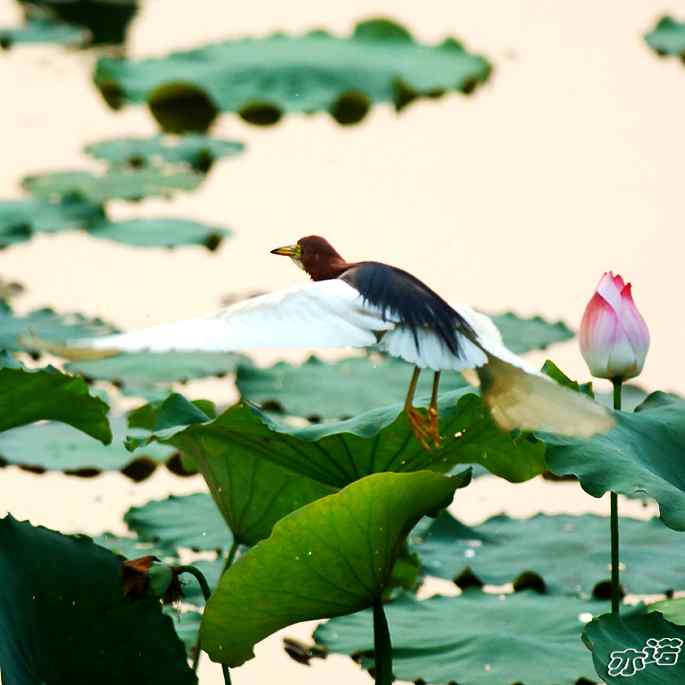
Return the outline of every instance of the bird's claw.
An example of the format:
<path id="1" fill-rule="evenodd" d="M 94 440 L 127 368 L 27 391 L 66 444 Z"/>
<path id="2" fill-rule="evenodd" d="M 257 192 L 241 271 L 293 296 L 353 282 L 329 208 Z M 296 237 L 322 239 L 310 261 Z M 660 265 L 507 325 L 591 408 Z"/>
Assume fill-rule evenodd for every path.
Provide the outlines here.
<path id="1" fill-rule="evenodd" d="M 433 407 L 429 408 L 425 416 L 419 409 L 410 406 L 406 408 L 406 411 L 410 425 L 418 442 L 425 451 L 431 451 L 433 447 L 440 448 L 441 444 L 438 421 L 438 413 Z"/>

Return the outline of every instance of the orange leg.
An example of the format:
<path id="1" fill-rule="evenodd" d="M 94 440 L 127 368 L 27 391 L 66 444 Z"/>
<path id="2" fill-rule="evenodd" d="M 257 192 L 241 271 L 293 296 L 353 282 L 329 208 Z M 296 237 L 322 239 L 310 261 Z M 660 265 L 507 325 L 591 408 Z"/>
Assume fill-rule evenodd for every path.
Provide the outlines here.
<path id="1" fill-rule="evenodd" d="M 419 367 L 415 367 L 409 387 L 404 406 L 410 425 L 419 443 L 425 450 L 431 451 L 431 440 L 436 447 L 440 447 L 440 437 L 438 428 L 437 397 L 437 393 L 439 381 L 439 371 L 435 374 L 433 386 L 433 393 L 430 406 L 426 416 L 420 410 L 414 407 L 412 403 L 421 371 Z"/>

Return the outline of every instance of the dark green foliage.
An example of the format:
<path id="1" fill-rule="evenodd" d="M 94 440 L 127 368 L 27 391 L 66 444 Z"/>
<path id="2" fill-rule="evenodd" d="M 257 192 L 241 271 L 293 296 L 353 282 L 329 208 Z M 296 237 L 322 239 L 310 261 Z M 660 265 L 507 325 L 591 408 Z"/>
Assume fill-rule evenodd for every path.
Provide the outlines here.
<path id="1" fill-rule="evenodd" d="M 588 439 L 568 438 L 546 434 L 538 436 L 547 444 L 546 458 L 550 471 L 559 476 L 572 474 L 578 477 L 584 490 L 597 498 L 609 490 L 632 497 L 651 497 L 659 503 L 661 516 L 665 524 L 676 530 L 685 530 L 685 461 L 682 457 L 685 443 L 685 400 L 662 392 L 652 393 L 633 413 L 621 412 L 616 413 L 618 425 L 607 433 Z"/>
<path id="2" fill-rule="evenodd" d="M 44 425 L 30 427 L 25 425 L 47 419 L 61 422 L 74 428 L 58 424 L 60 428 L 78 435 L 85 441 L 90 441 L 100 449 L 108 449 L 97 442 L 110 443 L 112 436 L 107 416 L 109 406 L 100 399 L 90 395 L 88 387 L 83 379 L 62 373 L 52 367 L 34 370 L 6 366 L 0 369 L 0 433 L 0 442 L 16 435 L 16 431 L 44 429 Z M 0 445 L 0 455 L 3 449 Z"/>
<path id="3" fill-rule="evenodd" d="M 648 612 L 643 605 L 621 616 L 606 614 L 600 616 L 587 625 L 583 633 L 583 639 L 587 646 L 591 650 L 595 668 L 602 681 L 610 685 L 625 685 L 626 681 L 633 682 L 637 685 L 676 685 L 685 681 L 685 663 L 682 646 L 685 642 L 685 627 L 668 622 L 659 612 Z M 643 659 L 642 651 L 649 639 L 659 641 L 665 638 L 672 646 L 676 641 L 680 642 L 679 654 L 674 657 L 674 652 L 668 649 L 665 658 L 653 653 L 662 663 L 647 663 L 649 659 Z"/>
<path id="4" fill-rule="evenodd" d="M 211 658 L 230 665 L 238 665 L 251 658 L 253 645 L 276 630 L 299 621 L 345 614 L 368 607 L 383 593 L 402 543 L 408 532 L 422 516 L 449 504 L 459 480 L 434 473 L 422 471 L 409 474 L 375 474 L 354 482 L 339 492 L 305 506 L 277 522 L 270 537 L 247 552 L 223 575 L 205 610 L 201 632 L 201 641 Z"/>
<path id="5" fill-rule="evenodd" d="M 120 559 L 83 536 L 65 536 L 42 527 L 32 527 L 28 522 L 18 522 L 9 516 L 0 521 L 0 583 L 3 600 L 0 604 L 0 660 L 4 685 L 39 685 L 43 683 L 79 685 L 160 682 L 179 685 L 196 683 L 196 679 L 187 665 L 183 646 L 174 633 L 172 621 L 163 614 L 158 599 L 148 595 L 124 598 Z"/>

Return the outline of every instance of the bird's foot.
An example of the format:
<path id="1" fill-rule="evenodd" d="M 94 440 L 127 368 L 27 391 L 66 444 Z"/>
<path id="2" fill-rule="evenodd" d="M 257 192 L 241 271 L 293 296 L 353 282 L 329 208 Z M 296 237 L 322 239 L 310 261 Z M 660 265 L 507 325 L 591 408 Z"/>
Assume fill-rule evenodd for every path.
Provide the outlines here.
<path id="1" fill-rule="evenodd" d="M 435 447 L 439 448 L 441 445 L 441 440 L 438 427 L 437 413 L 432 407 L 427 411 L 427 415 L 423 415 L 422 411 L 412 406 L 410 406 L 405 409 L 410 425 L 419 444 L 427 451 L 431 451 Z"/>

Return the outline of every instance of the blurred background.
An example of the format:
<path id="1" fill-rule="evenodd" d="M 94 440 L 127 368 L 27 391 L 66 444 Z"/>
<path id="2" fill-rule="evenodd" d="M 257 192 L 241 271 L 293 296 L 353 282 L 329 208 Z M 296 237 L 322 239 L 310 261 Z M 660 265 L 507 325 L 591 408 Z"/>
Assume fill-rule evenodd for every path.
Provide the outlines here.
<path id="1" fill-rule="evenodd" d="M 681 161 L 684 157 L 685 71 L 678 60 L 659 60 L 642 37 L 662 15 L 684 9 L 682 4 L 637 0 L 619 5 L 584 1 L 568 4 L 531 0 L 448 3 L 355 0 L 323 6 L 309 0 L 275 3 L 258 1 L 232 7 L 210 0 L 145 0 L 131 22 L 124 50 L 128 58 L 143 58 L 245 35 L 262 36 L 277 30 L 296 34 L 319 26 L 346 36 L 360 19 L 383 16 L 405 25 L 418 41 L 434 44 L 451 35 L 493 63 L 493 76 L 469 97 L 459 93 L 415 101 L 398 115 L 390 104 L 375 105 L 359 125 L 341 127 L 327 114 L 287 115 L 274 126 L 256 127 L 229 113 L 218 117 L 211 134 L 245 143 L 246 153 L 216 164 L 199 190 L 172 198 L 110 203 L 111 217 L 182 216 L 235 230 L 214 253 L 200 247 L 136 249 L 74 232 L 40 235 L 0 253 L 0 276 L 28 287 L 14 305 L 19 312 L 42 306 L 100 316 L 125 329 L 212 313 L 228 294 L 277 289 L 303 280 L 290 261 L 271 257 L 268 250 L 313 232 L 326 236 L 349 260 L 376 259 L 410 270 L 450 301 L 467 302 L 484 311 L 542 315 L 575 328 L 602 272 L 612 269 L 633 283 L 634 299 L 651 329 L 652 347 L 639 383 L 646 388 L 685 392 L 682 353 L 685 343 L 680 276 L 683 249 Z M 100 167 L 82 154 L 83 145 L 108 138 L 155 135 L 158 127 L 144 106 L 111 111 L 91 81 L 97 53 L 44 45 L 16 46 L 0 53 L 0 199 L 18 198 L 21 176 L 60 169 Z M 122 512 L 153 497 L 205 490 L 201 477 L 180 478 L 162 469 L 135 487 L 118 471 L 83 480 L 51 472 L 38 477 L 9 466 L 0 474 L 0 511 L 66 532 L 122 532 Z M 501 511 L 520 517 L 537 512 L 608 512 L 608 502 L 587 497 L 575 484 L 550 484 L 539 479 L 517 486 L 486 476 L 457 496 L 459 517 L 469 525 Z M 355 664 L 338 656 L 306 668 L 290 660 L 281 649 L 282 634 L 270 637 L 257 650 L 258 658 L 233 673 L 234 683 L 260 683 L 277 676 L 280 683 L 371 682 Z M 572 378 L 588 377 L 575 340 L 554 348 L 550 355 Z M 227 401 L 237 397 L 230 379 L 195 382 L 187 393 Z M 0 0 L 0 27 L 22 23 L 18 3 Z M 304 359 L 308 352 L 276 351 L 252 355 L 260 363 Z M 621 513 L 645 517 L 656 509 L 626 500 Z M 221 682 L 217 666 L 202 662 L 201 682 Z M 312 623 L 284 630 L 287 635 L 308 638 Z"/>

